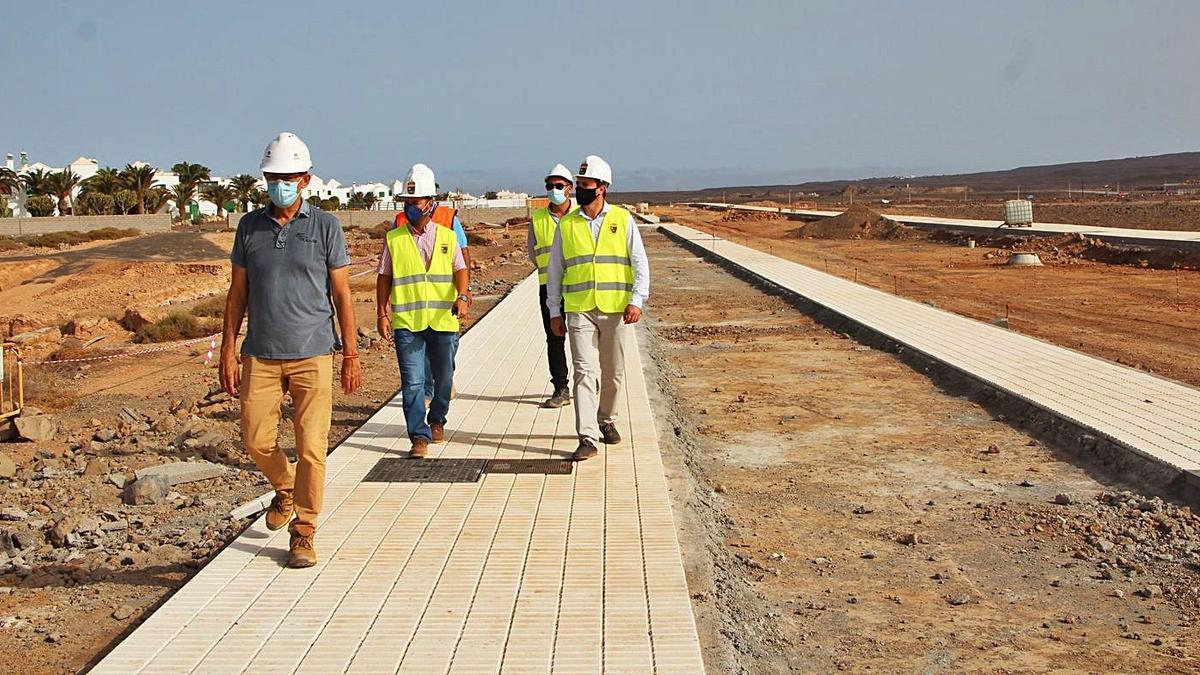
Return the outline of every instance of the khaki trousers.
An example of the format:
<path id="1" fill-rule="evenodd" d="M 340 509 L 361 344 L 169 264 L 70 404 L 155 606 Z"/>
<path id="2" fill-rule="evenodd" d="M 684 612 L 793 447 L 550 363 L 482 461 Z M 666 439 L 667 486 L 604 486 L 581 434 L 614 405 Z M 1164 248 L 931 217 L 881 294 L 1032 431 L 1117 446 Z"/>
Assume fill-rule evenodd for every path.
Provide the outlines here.
<path id="1" fill-rule="evenodd" d="M 599 423 L 614 422 L 617 416 L 616 403 L 623 385 L 624 373 L 624 350 L 626 325 L 623 321 L 623 313 L 610 314 L 593 310 L 586 312 L 567 312 L 566 320 L 573 361 L 573 392 L 577 434 L 580 439 L 587 439 L 600 446 Z"/>
<path id="2" fill-rule="evenodd" d="M 299 534 L 311 536 L 315 530 L 318 514 L 322 505 L 329 429 L 331 421 L 333 355 L 323 355 L 304 359 L 275 360 L 244 356 L 240 390 L 242 440 L 247 450 L 277 492 L 292 492 L 296 510 L 294 528 Z M 297 463 L 294 468 L 277 443 L 281 401 L 287 392 L 293 398 Z"/>

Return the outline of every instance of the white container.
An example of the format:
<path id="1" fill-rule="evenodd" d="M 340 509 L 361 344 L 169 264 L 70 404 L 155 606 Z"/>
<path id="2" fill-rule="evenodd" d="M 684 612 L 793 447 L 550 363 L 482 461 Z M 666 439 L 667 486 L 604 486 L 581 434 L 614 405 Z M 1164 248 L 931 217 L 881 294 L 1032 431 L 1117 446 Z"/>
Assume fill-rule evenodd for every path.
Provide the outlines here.
<path id="1" fill-rule="evenodd" d="M 1013 226 L 1030 226 L 1033 222 L 1032 202 L 1024 199 L 1019 199 L 1015 200 L 1007 200 L 1004 204 L 1004 221 L 1006 225 Z"/>

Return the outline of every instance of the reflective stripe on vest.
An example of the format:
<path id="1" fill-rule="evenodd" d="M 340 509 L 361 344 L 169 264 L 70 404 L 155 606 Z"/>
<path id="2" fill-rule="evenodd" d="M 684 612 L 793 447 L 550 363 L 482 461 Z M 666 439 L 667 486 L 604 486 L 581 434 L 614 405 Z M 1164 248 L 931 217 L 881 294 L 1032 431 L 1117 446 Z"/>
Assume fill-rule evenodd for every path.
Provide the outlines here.
<path id="1" fill-rule="evenodd" d="M 534 211 L 531 218 L 534 236 L 534 254 L 537 267 L 539 284 L 544 286 L 547 282 L 547 274 L 551 249 L 558 224 L 554 220 L 547 206 Z"/>
<path id="2" fill-rule="evenodd" d="M 563 247 L 564 269 L 562 292 L 565 311 L 570 312 L 585 312 L 596 308 L 605 313 L 622 313 L 632 298 L 634 271 L 628 248 L 628 226 L 630 215 L 628 210 L 610 204 L 597 238 L 593 240 L 589 223 L 578 210 L 563 217 L 560 226 Z"/>
<path id="3" fill-rule="evenodd" d="M 453 267 L 455 236 L 452 230 L 437 226 L 433 252 L 428 270 L 406 223 L 403 228 L 395 228 L 387 232 L 386 240 L 392 263 L 391 317 L 393 328 L 417 332 L 428 329 L 443 332 L 457 332 L 459 328 L 458 318 L 451 312 L 457 292 L 454 282 Z"/>

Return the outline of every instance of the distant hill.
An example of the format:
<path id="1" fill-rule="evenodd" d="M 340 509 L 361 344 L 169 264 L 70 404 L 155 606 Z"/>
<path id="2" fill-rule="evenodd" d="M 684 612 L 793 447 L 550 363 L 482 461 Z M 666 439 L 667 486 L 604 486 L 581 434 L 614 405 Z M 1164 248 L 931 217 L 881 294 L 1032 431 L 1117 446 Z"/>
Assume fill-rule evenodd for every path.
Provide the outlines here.
<path id="1" fill-rule="evenodd" d="M 719 201 L 723 195 L 730 201 L 787 198 L 789 191 L 796 195 L 813 192 L 823 195 L 841 194 L 850 185 L 863 192 L 895 191 L 900 193 L 909 187 L 926 191 L 967 187 L 973 193 L 1033 192 L 1051 190 L 1065 193 L 1069 183 L 1073 189 L 1099 190 L 1106 185 L 1115 187 L 1119 183 L 1122 190 L 1161 191 L 1164 183 L 1175 183 L 1190 179 L 1200 179 L 1200 152 L 1186 152 L 1162 155 L 1012 168 L 1005 170 L 973 173 L 923 176 L 910 178 L 886 177 L 851 180 L 821 181 L 787 185 L 717 187 L 691 191 L 614 193 L 612 202 Z"/>

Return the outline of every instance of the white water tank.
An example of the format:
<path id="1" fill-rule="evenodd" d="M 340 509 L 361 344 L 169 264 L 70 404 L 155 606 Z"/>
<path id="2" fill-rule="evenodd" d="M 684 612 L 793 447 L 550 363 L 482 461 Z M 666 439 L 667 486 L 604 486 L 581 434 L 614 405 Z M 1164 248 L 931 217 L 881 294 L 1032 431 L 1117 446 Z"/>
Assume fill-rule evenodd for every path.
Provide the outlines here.
<path id="1" fill-rule="evenodd" d="M 1004 204 L 1004 221 L 1007 226 L 1031 226 L 1033 222 L 1032 202 L 1024 199 L 1018 199 L 1014 200 L 1007 200 Z"/>

